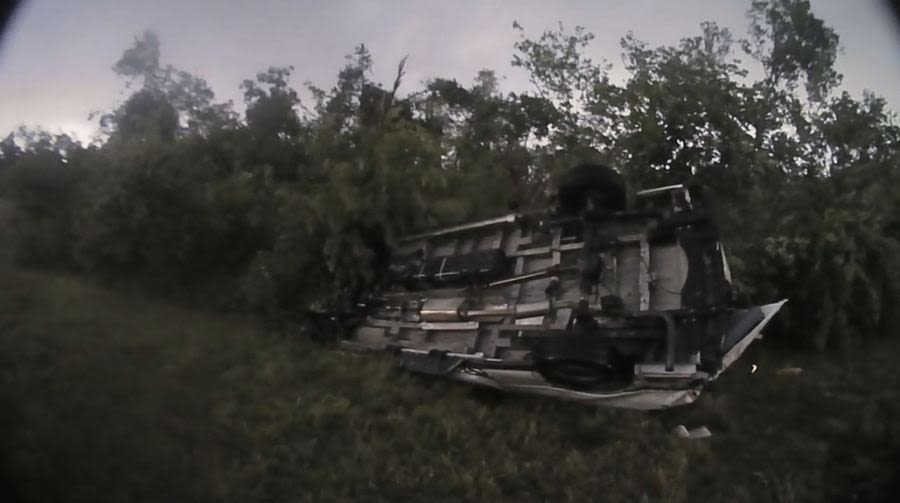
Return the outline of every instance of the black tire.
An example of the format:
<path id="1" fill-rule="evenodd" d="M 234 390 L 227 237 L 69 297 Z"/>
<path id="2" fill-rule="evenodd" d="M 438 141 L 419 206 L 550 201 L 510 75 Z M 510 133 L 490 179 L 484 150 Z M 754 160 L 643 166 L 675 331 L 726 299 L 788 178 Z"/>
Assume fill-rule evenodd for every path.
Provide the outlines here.
<path id="1" fill-rule="evenodd" d="M 539 360 L 537 367 L 538 372 L 549 382 L 569 387 L 575 389 L 592 389 L 615 381 L 615 371 L 607 365 L 565 358 Z"/>
<path id="2" fill-rule="evenodd" d="M 591 202 L 594 208 L 612 211 L 620 211 L 626 209 L 627 200 L 626 195 L 626 187 L 624 179 L 620 174 L 611 168 L 596 164 L 579 164 L 562 175 L 557 184 L 559 209 L 562 214 L 569 215 L 577 215 Z"/>

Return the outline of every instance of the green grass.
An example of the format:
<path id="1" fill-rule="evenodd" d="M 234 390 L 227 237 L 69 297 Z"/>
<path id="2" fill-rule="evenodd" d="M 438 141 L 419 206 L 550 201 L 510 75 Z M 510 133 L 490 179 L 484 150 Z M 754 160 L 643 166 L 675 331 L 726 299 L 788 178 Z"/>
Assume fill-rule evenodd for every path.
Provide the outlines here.
<path id="1" fill-rule="evenodd" d="M 900 465 L 899 376 L 893 359 L 900 351 L 888 343 L 840 361 L 779 356 L 757 348 L 695 405 L 661 414 L 598 409 L 548 400 L 479 393 L 462 386 L 404 375 L 384 359 L 360 357 L 323 348 L 294 333 L 267 331 L 253 320 L 196 312 L 126 293 L 105 290 L 76 279 L 33 272 L 1 270 L 0 275 L 0 440 L 3 487 L 16 501 L 618 501 L 849 501 L 875 501 L 897 492 L 896 471 Z M 698 441 L 679 440 L 668 432 L 678 423 L 709 426 L 714 437 Z M 776 376 L 774 371 L 787 364 L 805 368 L 799 376 Z M 761 369 L 752 376 L 747 368 L 755 361 Z"/>

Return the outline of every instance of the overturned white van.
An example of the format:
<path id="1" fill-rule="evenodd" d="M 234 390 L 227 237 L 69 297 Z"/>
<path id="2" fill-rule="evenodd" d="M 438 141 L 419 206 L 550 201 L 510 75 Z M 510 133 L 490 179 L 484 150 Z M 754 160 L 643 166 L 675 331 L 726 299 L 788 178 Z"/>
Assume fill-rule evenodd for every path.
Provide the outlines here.
<path id="1" fill-rule="evenodd" d="M 710 216 L 697 189 L 676 185 L 638 192 L 629 208 L 622 178 L 612 169 L 596 165 L 580 165 L 567 172 L 558 183 L 557 205 L 547 210 L 523 212 L 436 230 L 403 239 L 392 253 L 390 280 L 382 290 L 371 293 L 361 306 L 362 316 L 341 346 L 352 351 L 391 351 L 405 369 L 503 390 L 531 393 L 601 405 L 641 409 L 665 408 L 693 402 L 706 385 L 739 357 L 785 301 L 753 307 L 736 307 L 727 261 Z"/>

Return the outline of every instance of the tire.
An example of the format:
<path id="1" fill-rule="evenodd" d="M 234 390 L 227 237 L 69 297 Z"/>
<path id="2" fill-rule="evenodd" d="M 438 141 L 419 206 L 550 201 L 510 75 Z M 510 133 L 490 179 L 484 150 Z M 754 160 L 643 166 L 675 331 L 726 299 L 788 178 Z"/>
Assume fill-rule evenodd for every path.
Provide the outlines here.
<path id="1" fill-rule="evenodd" d="M 606 365 L 565 358 L 559 359 L 546 359 L 539 362 L 537 366 L 538 371 L 547 381 L 575 389 L 592 389 L 604 384 L 609 384 L 615 380 L 615 371 Z"/>
<path id="2" fill-rule="evenodd" d="M 626 188 L 624 178 L 617 172 L 611 168 L 596 164 L 579 164 L 562 175 L 557 184 L 559 209 L 562 214 L 569 215 L 576 215 L 586 208 L 590 202 L 594 208 L 612 211 L 620 211 L 626 209 Z"/>
<path id="3" fill-rule="evenodd" d="M 535 370 L 549 382 L 578 390 L 616 390 L 627 386 L 633 382 L 635 358 L 623 355 L 613 347 L 603 350 L 602 346 L 591 348 L 589 344 L 575 342 L 575 344 L 563 343 L 569 347 L 548 348 L 543 350 L 537 349 L 535 356 Z M 571 338 L 573 336 L 564 336 L 560 341 Z M 579 346 L 583 347 L 580 353 L 575 352 Z"/>

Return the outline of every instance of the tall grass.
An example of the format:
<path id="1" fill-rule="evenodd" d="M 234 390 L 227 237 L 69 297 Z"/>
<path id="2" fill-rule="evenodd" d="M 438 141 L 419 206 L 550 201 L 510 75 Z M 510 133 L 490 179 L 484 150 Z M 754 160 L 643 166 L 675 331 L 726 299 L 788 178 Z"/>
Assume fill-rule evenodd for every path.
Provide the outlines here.
<path id="1" fill-rule="evenodd" d="M 14 501 L 484 501 L 812 501 L 856 495 L 858 500 L 876 500 L 897 487 L 892 467 L 900 466 L 897 424 L 898 378 L 891 366 L 897 347 L 848 357 L 848 361 L 792 360 L 758 350 L 692 407 L 655 414 L 589 408 L 548 400 L 486 394 L 453 384 L 401 374 L 385 359 L 359 357 L 321 347 L 296 334 L 266 331 L 252 320 L 196 312 L 126 293 L 108 291 L 75 279 L 32 272 L 0 271 L 0 444 L 3 454 L 2 478 Z M 715 436 L 705 441 L 680 440 L 668 432 L 678 423 L 709 426 Z M 800 376 L 776 376 L 773 371 L 784 364 L 803 366 Z M 746 367 L 754 361 L 761 369 L 752 376 Z"/>

